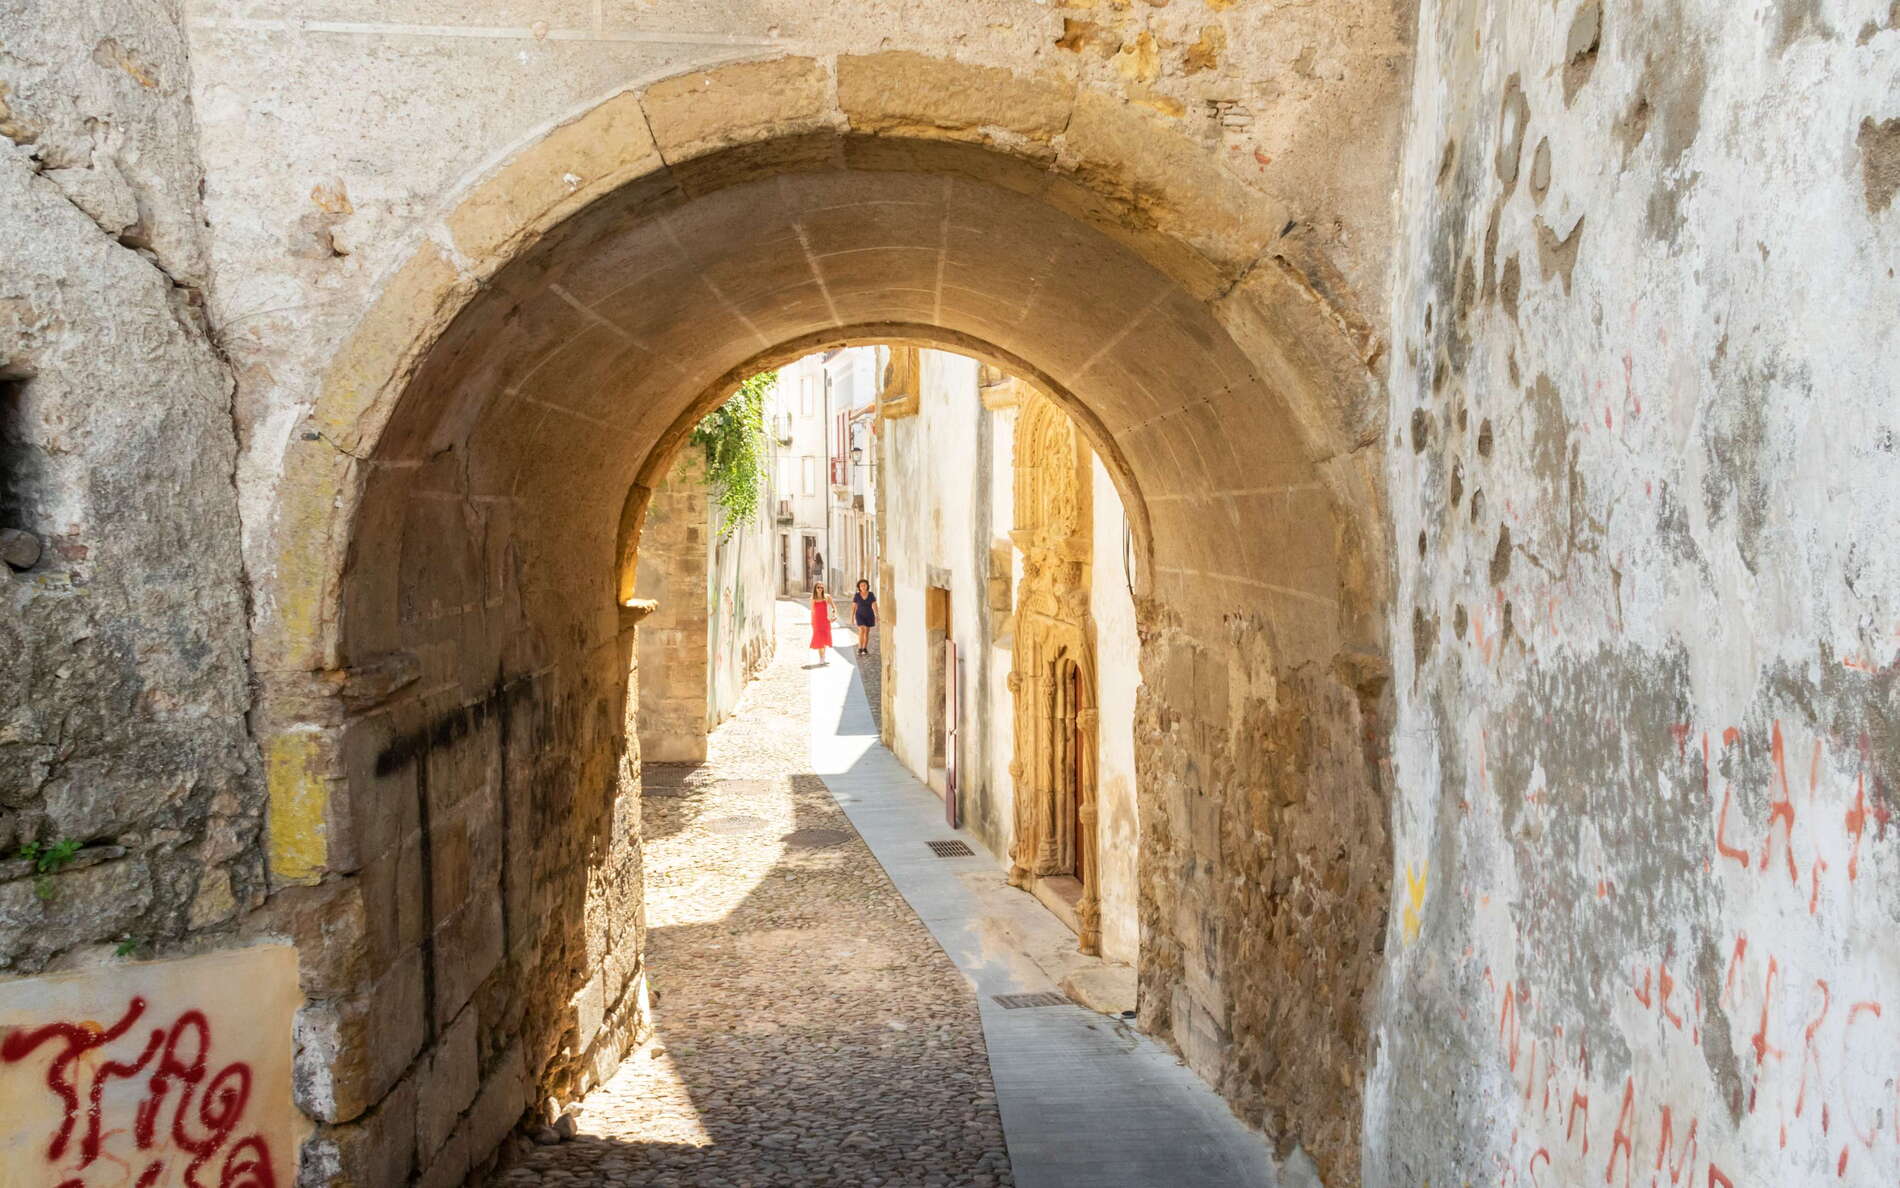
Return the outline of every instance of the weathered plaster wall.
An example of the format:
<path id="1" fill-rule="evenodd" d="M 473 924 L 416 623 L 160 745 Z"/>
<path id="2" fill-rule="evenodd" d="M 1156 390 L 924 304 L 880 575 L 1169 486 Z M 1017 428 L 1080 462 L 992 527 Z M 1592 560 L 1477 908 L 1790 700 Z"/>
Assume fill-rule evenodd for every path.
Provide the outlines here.
<path id="1" fill-rule="evenodd" d="M 722 537 L 726 515 L 716 498 L 709 501 L 708 537 L 712 551 L 707 560 L 708 637 L 707 720 L 708 729 L 733 715 L 749 681 L 770 662 L 776 645 L 775 610 L 778 581 L 775 535 L 769 513 L 775 499 L 762 499 L 758 516 L 733 524 L 729 533 Z"/>
<path id="2" fill-rule="evenodd" d="M 206 239 L 184 35 L 171 5 L 72 6 L 0 5 L 0 389 L 0 530 L 8 534 L 0 580 L 0 975 L 109 960 L 116 945 L 162 953 L 187 932 L 228 931 L 234 918 L 264 895 L 264 867 L 256 843 L 263 807 L 256 750 L 247 731 L 245 587 L 238 563 L 230 371 L 213 342 L 203 309 Z M 75 860 L 43 878 L 15 854 L 22 844 L 84 843 Z"/>
<path id="3" fill-rule="evenodd" d="M 1008 717 L 993 718 L 993 692 L 999 672 L 988 632 L 987 544 L 1000 530 L 989 484 L 992 415 L 977 398 L 977 361 L 945 352 L 920 351 L 920 399 L 918 415 L 882 422 L 883 477 L 891 486 L 885 506 L 885 563 L 891 569 L 894 595 L 880 595 L 899 608 L 886 638 L 895 644 L 889 677 L 896 687 L 891 706 L 897 758 L 919 778 L 942 790 L 931 759 L 930 722 L 941 713 L 928 681 L 932 660 L 924 609 L 926 588 L 934 585 L 951 591 L 950 638 L 958 645 L 962 726 L 959 799 L 967 826 L 1000 854 L 1008 847 L 1008 801 L 984 757 L 994 752 L 996 734 L 1008 732 Z"/>
<path id="4" fill-rule="evenodd" d="M 1140 848 L 1134 727 L 1140 672 L 1138 661 L 1140 645 L 1132 590 L 1126 516 L 1120 497 L 1099 458 L 1092 459 L 1093 547 L 1089 610 L 1095 637 L 1097 711 L 1097 856 L 1100 876 L 1102 957 L 1134 965 L 1140 948 L 1137 911 Z"/>
<path id="5" fill-rule="evenodd" d="M 1900 517 L 1895 292 L 1900 213 L 1893 203 L 1900 73 L 1900 12 L 1879 2 L 1496 5 L 1443 0 L 1425 5 L 1404 185 L 1405 238 L 1394 295 L 1390 477 L 1397 548 L 1394 904 L 1366 1128 L 1368 1183 L 1692 1183 L 1698 1185 L 1881 1184 L 1900 1174 L 1893 1094 L 1900 1049 L 1897 856 L 1889 824 L 1900 735 L 1900 560 L 1888 543 Z"/>
<path id="6" fill-rule="evenodd" d="M 636 597 L 656 602 L 658 607 L 638 624 L 638 735 L 643 762 L 694 762 L 706 757 L 713 661 L 708 644 L 715 627 L 710 618 L 717 596 L 709 584 L 709 530 L 718 515 L 710 507 L 703 451 L 689 443 L 648 502 L 635 584 Z"/>

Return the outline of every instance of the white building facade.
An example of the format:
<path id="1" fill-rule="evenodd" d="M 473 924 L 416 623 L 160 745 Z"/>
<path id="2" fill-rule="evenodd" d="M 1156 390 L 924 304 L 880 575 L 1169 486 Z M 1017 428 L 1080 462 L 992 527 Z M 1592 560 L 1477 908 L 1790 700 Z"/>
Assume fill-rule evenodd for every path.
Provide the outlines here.
<path id="1" fill-rule="evenodd" d="M 885 389 L 879 427 L 882 449 L 884 581 L 884 736 L 902 763 L 942 795 L 954 778 L 962 822 L 1012 868 L 1012 878 L 1077 930 L 1083 947 L 1113 961 L 1133 963 L 1140 943 L 1136 899 L 1139 824 L 1135 800 L 1133 727 L 1139 675 L 1128 527 L 1121 500 L 1103 465 L 1046 397 L 965 357 L 932 350 L 912 351 L 908 366 L 902 348 Z M 1048 563 L 1051 534 L 1019 500 L 1047 488 L 1036 476 L 1062 469 L 1056 462 L 1075 464 L 1064 476 L 1064 527 L 1055 534 L 1059 561 Z M 1045 420 L 1058 445 L 1019 457 L 1027 416 Z M 1044 586 L 1059 570 L 1067 575 L 1064 597 L 1051 600 Z M 1068 635 L 1076 655 L 1040 646 Z M 1069 663 L 1070 684 L 1050 675 L 1050 664 Z M 947 699 L 954 683 L 954 721 Z"/>
<path id="2" fill-rule="evenodd" d="M 768 430 L 772 439 L 774 479 L 779 496 L 772 510 L 778 533 L 779 589 L 786 594 L 808 594 L 815 582 L 824 581 L 844 597 L 859 577 L 877 581 L 875 409 L 886 348 L 860 347 L 813 354 L 781 368 L 768 408 Z"/>

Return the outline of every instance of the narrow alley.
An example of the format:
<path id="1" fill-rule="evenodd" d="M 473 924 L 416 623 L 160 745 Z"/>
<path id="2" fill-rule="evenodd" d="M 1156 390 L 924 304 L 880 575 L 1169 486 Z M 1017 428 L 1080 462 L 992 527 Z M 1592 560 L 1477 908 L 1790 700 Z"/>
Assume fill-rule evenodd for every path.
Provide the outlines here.
<path id="1" fill-rule="evenodd" d="M 780 602 L 775 660 L 749 688 L 739 712 L 712 734 L 705 765 L 648 764 L 644 773 L 645 884 L 655 1031 L 612 1079 L 585 1100 L 572 1141 L 535 1148 L 496 1181 L 501 1184 L 738 1185 L 968 1185 L 985 1188 L 1012 1184 L 978 1014 L 968 986 L 889 882 L 810 766 L 807 673 L 806 612 L 794 603 Z"/>
<path id="2" fill-rule="evenodd" d="M 875 654 L 858 667 L 840 645 L 822 667 L 811 662 L 808 608 L 789 599 L 776 604 L 777 651 L 733 716 L 712 733 L 705 765 L 648 763 L 643 774 L 647 920 L 654 1033 L 559 1126 L 521 1140 L 492 1182 L 496 1186 L 591 1184 L 756 1188 L 772 1185 L 1102 1186 L 1186 1183 L 1209 1187 L 1276 1184 L 1268 1147 L 1170 1053 L 1123 1023 L 1069 1002 L 1050 981 L 1066 968 L 1100 963 L 1073 953 L 1072 936 L 1029 897 L 1007 887 L 994 859 L 979 848 L 944 864 L 926 842 L 966 838 L 927 811 L 934 795 L 906 775 L 877 740 L 864 685 L 878 670 Z M 1016 1169 L 1005 1144 L 1015 1134 Z"/>

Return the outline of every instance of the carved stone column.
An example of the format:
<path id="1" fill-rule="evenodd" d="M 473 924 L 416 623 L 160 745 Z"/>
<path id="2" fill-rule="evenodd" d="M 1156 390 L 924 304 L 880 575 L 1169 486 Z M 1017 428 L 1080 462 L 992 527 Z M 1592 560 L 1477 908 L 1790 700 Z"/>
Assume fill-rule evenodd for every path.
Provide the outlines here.
<path id="1" fill-rule="evenodd" d="M 1089 580 L 1092 551 L 1092 456 L 1071 422 L 1048 398 L 1029 390 L 1021 394 L 1014 441 L 1015 519 L 1010 542 L 1023 553 L 1022 577 L 1013 609 L 1013 668 L 1009 684 L 1015 705 L 1014 818 L 1011 883 L 1024 887 L 1035 879 L 1072 875 L 1083 887 L 1077 913 L 1080 946 L 1088 953 L 1099 948 L 1099 899 L 1094 841 L 1094 708 L 1093 626 L 1089 615 Z"/>

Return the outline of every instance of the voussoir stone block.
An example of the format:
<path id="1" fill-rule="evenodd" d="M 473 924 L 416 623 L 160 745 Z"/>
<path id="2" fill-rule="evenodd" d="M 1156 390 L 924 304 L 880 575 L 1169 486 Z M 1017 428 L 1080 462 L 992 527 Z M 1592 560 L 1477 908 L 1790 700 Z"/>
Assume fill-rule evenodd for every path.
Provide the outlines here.
<path id="1" fill-rule="evenodd" d="M 473 192 L 446 221 L 457 248 L 485 273 L 511 256 L 515 248 L 619 182 L 660 167 L 661 162 L 637 94 L 628 92 L 612 97 L 580 118 L 558 127 L 517 156 Z"/>
<path id="2" fill-rule="evenodd" d="M 1086 89 L 1078 92 L 1063 138 L 1061 165 L 1085 185 L 1080 195 L 1053 191 L 1050 199 L 1067 208 L 1070 197 L 1091 204 L 1104 196 L 1127 204 L 1157 231 L 1177 237 L 1213 265 L 1228 283 L 1240 277 L 1271 243 L 1286 220 L 1285 205 L 1264 193 L 1250 188 L 1182 138 L 1156 135 L 1151 125 L 1158 118 L 1135 112 L 1113 95 Z M 1089 210 L 1074 212 L 1088 218 Z"/>
<path id="3" fill-rule="evenodd" d="M 787 57 L 764 61 L 740 63 L 676 77 L 653 85 L 641 97 L 657 151 L 671 163 L 719 149 L 764 138 L 818 130 L 832 125 L 828 73 L 820 63 L 810 58 Z"/>
<path id="4" fill-rule="evenodd" d="M 1072 84 L 1044 79 L 1025 78 L 1003 68 L 974 67 L 909 51 L 841 57 L 838 62 L 838 103 L 853 132 L 921 134 L 952 134 L 985 128 L 1000 129 L 1044 142 L 1054 138 L 1068 124 L 1076 93 Z"/>

